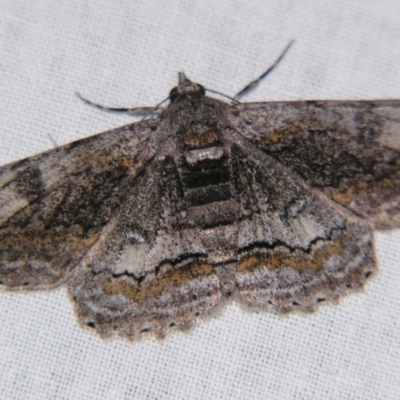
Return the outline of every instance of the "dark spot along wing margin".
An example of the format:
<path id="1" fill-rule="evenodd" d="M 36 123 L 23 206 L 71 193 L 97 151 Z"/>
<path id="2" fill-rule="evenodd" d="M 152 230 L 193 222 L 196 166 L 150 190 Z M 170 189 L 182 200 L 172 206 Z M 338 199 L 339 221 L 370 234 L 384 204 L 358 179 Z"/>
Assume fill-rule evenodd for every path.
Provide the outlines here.
<path id="1" fill-rule="evenodd" d="M 116 212 L 123 197 L 123 187 L 126 180 L 135 176 L 142 167 L 149 156 L 147 145 L 151 132 L 148 121 L 128 125 L 74 142 L 26 159 L 1 167 L 0 172 L 0 283 L 9 288 L 40 289 L 58 285 L 76 267 L 89 250 L 98 240 L 104 228 Z"/>
<path id="2" fill-rule="evenodd" d="M 160 336 L 172 327 L 184 329 L 190 326 L 196 316 L 204 313 L 218 304 L 222 295 L 221 284 L 212 266 L 207 261 L 206 253 L 201 242 L 198 227 L 187 224 L 186 213 L 178 171 L 173 158 L 168 156 L 156 158 L 149 162 L 144 172 L 133 183 L 106 239 L 100 243 L 90 261 L 74 275 L 68 283 L 68 290 L 74 302 L 80 323 L 93 328 L 104 338 L 113 334 L 133 339 L 138 337 L 139 333 L 150 331 Z"/>
<path id="3" fill-rule="evenodd" d="M 381 101 L 305 101 L 238 104 L 231 107 L 229 117 L 234 127 L 246 138 L 259 146 L 267 153 L 300 177 L 310 186 L 320 190 L 335 201 L 361 217 L 370 221 L 376 228 L 385 229 L 400 227 L 400 100 L 383 100 Z"/>
<path id="4" fill-rule="evenodd" d="M 292 309 L 312 310 L 318 302 L 325 300 L 334 301 L 348 291 L 361 288 L 368 277 L 377 270 L 373 248 L 373 236 L 370 224 L 356 217 L 313 189 L 307 187 L 300 179 L 293 176 L 272 157 L 261 153 L 253 144 L 242 147 L 232 145 L 234 177 L 242 216 L 238 226 L 238 262 L 236 272 L 236 285 L 242 297 L 247 304 L 280 312 L 286 312 Z"/>

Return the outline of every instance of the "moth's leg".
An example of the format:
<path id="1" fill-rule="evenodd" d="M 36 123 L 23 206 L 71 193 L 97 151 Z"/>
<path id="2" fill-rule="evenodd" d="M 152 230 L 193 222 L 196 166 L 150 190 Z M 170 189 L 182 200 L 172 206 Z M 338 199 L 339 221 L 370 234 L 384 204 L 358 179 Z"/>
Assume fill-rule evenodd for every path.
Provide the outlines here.
<path id="1" fill-rule="evenodd" d="M 260 82 L 262 80 L 274 70 L 275 68 L 282 60 L 294 42 L 293 38 L 288 44 L 280 55 L 274 63 L 260 76 L 256 79 L 251 82 L 247 85 L 234 96 L 234 99 L 237 100 L 241 97 L 253 90 Z"/>

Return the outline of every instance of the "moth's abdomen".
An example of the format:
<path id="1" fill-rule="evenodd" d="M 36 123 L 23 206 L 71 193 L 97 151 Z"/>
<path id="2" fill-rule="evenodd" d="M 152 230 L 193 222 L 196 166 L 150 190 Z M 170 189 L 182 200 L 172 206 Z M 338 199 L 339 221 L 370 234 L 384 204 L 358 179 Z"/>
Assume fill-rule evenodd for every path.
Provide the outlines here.
<path id="1" fill-rule="evenodd" d="M 235 216 L 236 202 L 233 200 L 231 164 L 229 155 L 226 149 L 219 139 L 217 134 L 212 129 L 201 133 L 188 132 L 183 137 L 184 147 L 182 161 L 180 168 L 180 174 L 182 186 L 184 190 L 184 198 L 192 223 L 205 227 L 228 224 L 232 223 Z"/>
<path id="2" fill-rule="evenodd" d="M 224 147 L 222 146 L 212 146 L 205 148 L 186 151 L 184 155 L 187 165 L 182 175 L 182 180 L 185 190 L 185 198 L 189 206 L 195 206 L 231 199 L 230 176 L 230 170 Z"/>

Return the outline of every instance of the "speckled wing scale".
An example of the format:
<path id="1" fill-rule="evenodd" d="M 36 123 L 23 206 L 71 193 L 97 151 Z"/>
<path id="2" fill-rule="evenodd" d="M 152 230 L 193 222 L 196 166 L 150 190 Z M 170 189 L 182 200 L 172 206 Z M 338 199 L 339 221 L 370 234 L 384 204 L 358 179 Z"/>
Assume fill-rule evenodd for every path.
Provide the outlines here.
<path id="1" fill-rule="evenodd" d="M 42 289 L 55 286 L 64 281 L 85 256 L 93 245 L 99 241 L 103 228 L 109 224 L 124 197 L 124 188 L 128 185 L 127 181 L 141 169 L 149 151 L 146 146 L 151 130 L 147 123 L 141 122 L 76 142 L 0 168 L 0 283 L 8 288 Z"/>
<path id="2" fill-rule="evenodd" d="M 400 100 L 384 100 L 382 101 L 308 101 L 240 104 L 233 107 L 230 115 L 241 134 L 294 173 L 310 187 L 319 190 L 333 200 L 362 218 L 367 220 L 379 229 L 391 229 L 400 226 Z"/>
<path id="3" fill-rule="evenodd" d="M 376 271 L 372 228 L 395 228 L 400 226 L 400 101 L 350 102 L 306 102 L 230 104 L 205 96 L 203 87 L 190 81 L 182 73 L 178 86 L 171 91 L 169 106 L 158 113 L 157 117 L 103 133 L 0 168 L 0 283 L 6 289 L 45 289 L 66 283 L 80 322 L 106 337 L 114 334 L 134 340 L 146 331 L 161 335 L 171 328 L 186 329 L 200 316 L 209 313 L 235 292 L 235 298 L 252 307 L 279 312 L 312 310 L 322 301 L 335 301 L 348 291 L 362 288 L 367 278 Z"/>

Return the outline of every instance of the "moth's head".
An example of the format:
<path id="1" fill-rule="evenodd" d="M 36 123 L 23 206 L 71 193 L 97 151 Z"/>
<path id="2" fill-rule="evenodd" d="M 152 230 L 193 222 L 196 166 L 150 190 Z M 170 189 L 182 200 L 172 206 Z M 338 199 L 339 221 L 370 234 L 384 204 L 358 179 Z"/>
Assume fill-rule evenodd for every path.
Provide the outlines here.
<path id="1" fill-rule="evenodd" d="M 178 72 L 178 86 L 174 87 L 170 92 L 169 98 L 172 103 L 179 98 L 188 97 L 203 96 L 205 93 L 205 88 L 201 85 L 193 82 L 188 79 L 183 72 Z"/>

